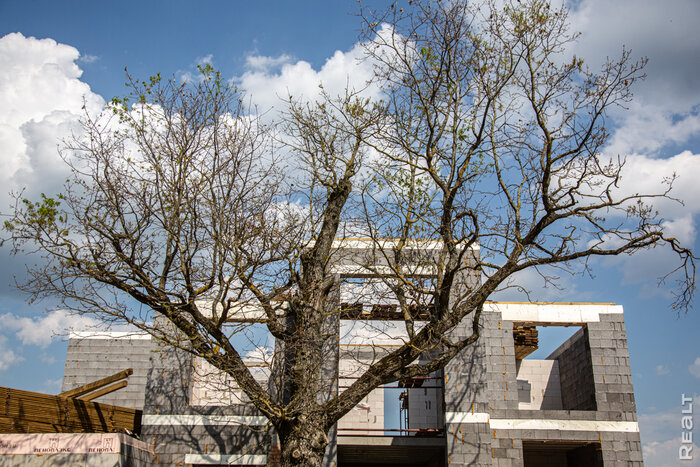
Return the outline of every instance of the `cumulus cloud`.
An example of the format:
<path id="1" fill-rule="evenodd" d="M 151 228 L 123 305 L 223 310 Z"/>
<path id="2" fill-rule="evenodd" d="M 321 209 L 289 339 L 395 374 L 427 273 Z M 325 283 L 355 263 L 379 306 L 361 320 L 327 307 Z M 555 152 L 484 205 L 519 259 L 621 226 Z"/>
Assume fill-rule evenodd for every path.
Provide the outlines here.
<path id="1" fill-rule="evenodd" d="M 372 63 L 364 58 L 363 44 L 357 44 L 347 52 L 336 51 L 319 70 L 314 70 L 310 63 L 302 60 L 294 62 L 290 56 L 284 55 L 273 57 L 251 55 L 246 58 L 246 70 L 236 81 L 251 97 L 254 103 L 263 111 L 279 106 L 281 99 L 285 99 L 290 95 L 298 99 L 313 99 L 320 95 L 320 84 L 332 96 L 343 95 L 346 89 L 361 91 L 368 97 L 376 97 L 380 94 L 377 86 L 366 86 L 374 75 Z M 389 33 L 387 26 L 379 34 Z"/>
<path id="2" fill-rule="evenodd" d="M 666 188 L 664 181 L 675 177 L 669 196 L 674 199 L 662 198 L 646 199 L 658 213 L 667 237 L 677 238 L 684 246 L 692 247 L 697 238 L 697 222 L 700 211 L 700 185 L 696 182 L 694 174 L 700 173 L 700 155 L 689 151 L 684 151 L 673 156 L 665 158 L 656 158 L 644 155 L 635 155 L 627 157 L 619 184 L 618 197 L 640 194 L 661 194 Z M 669 248 L 658 247 L 629 256 L 610 257 L 599 260 L 604 264 L 618 268 L 620 272 L 621 282 L 626 284 L 644 282 L 662 277 L 674 270 L 679 264 L 677 256 Z M 650 287 L 643 291 L 644 295 L 668 294 L 670 290 L 664 290 Z M 615 239 L 611 239 L 610 247 L 614 244 Z"/>
<path id="3" fill-rule="evenodd" d="M 666 375 L 670 373 L 669 369 L 667 368 L 663 365 L 657 365 L 655 369 L 657 375 Z"/>
<path id="4" fill-rule="evenodd" d="M 83 103 L 89 110 L 99 110 L 104 102 L 99 95 L 92 93 L 89 86 L 80 79 L 82 71 L 76 63 L 80 57 L 78 49 L 49 39 L 39 39 L 24 36 L 20 33 L 13 33 L 0 38 L 0 144 L 3 148 L 3 159 L 4 169 L 0 176 L 6 191 L 24 186 L 32 181 L 49 181 L 62 164 L 55 147 L 61 137 L 67 137 L 82 111 Z M 0 199 L 5 200 L 5 194 Z"/>
<path id="5" fill-rule="evenodd" d="M 681 239 L 692 242 L 691 220 L 686 217 L 700 213 L 700 186 L 696 180 L 695 174 L 700 173 L 700 154 L 695 154 L 690 151 L 684 151 L 679 154 L 666 158 L 654 158 L 642 155 L 636 155 L 628 157 L 622 172 L 621 190 L 624 195 L 636 193 L 658 193 L 664 188 L 662 181 L 676 176 L 670 196 L 681 202 L 665 199 L 658 199 L 653 201 L 654 207 L 659 211 L 661 216 L 676 225 L 669 224 L 666 226 L 679 236 L 686 235 Z"/>
<path id="6" fill-rule="evenodd" d="M 670 145 L 684 144 L 700 132 L 700 116 L 696 111 L 680 111 L 655 105 L 651 105 L 639 100 L 630 104 L 630 109 L 616 118 L 621 122 L 605 151 L 614 156 L 625 156 L 631 154 L 656 154 L 664 148 Z M 696 104 L 700 105 L 700 98 Z"/>
<path id="7" fill-rule="evenodd" d="M 632 89 L 636 96 L 627 108 L 611 109 L 613 134 L 605 152 L 610 155 L 627 157 L 624 183 L 634 191 L 648 192 L 658 186 L 659 179 L 676 171 L 680 176 L 673 194 L 685 202 L 685 207 L 662 200 L 657 207 L 668 221 L 666 225 L 670 232 L 683 241 L 692 242 L 697 234 L 693 216 L 700 212 L 699 191 L 692 174 L 700 173 L 700 158 L 694 152 L 686 151 L 669 158 L 668 148 L 688 148 L 695 144 L 700 133 L 700 89 L 697 85 L 697 77 L 700 70 L 700 50 L 696 45 L 700 40 L 700 33 L 695 20 L 700 14 L 700 3 L 693 0 L 677 0 L 662 3 L 654 0 L 623 0 L 612 2 L 601 0 L 585 0 L 571 4 L 572 31 L 582 32 L 580 39 L 573 47 L 572 52 L 585 58 L 593 70 L 598 69 L 608 57 L 612 59 L 620 56 L 623 46 L 632 52 L 634 58 L 649 57 L 645 71 L 647 78 Z"/>
<path id="8" fill-rule="evenodd" d="M 43 348 L 47 347 L 56 337 L 67 335 L 70 331 L 93 330 L 101 327 L 101 323 L 97 320 L 91 317 L 74 314 L 64 310 L 55 310 L 43 315 L 31 318 L 25 317 L 19 317 L 9 313 L 0 316 L 0 321 L 3 322 L 6 331 L 16 332 L 16 336 L 21 341 L 23 345 L 37 345 Z"/>
<path id="9" fill-rule="evenodd" d="M 691 374 L 697 378 L 700 378 L 700 357 L 698 357 L 694 362 L 694 363 L 689 366 L 688 369 Z"/>

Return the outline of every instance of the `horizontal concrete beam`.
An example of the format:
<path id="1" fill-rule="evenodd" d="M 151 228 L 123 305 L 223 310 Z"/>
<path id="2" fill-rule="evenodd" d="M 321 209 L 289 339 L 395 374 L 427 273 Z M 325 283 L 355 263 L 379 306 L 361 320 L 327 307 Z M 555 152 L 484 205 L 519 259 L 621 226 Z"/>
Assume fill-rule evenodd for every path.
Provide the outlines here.
<path id="1" fill-rule="evenodd" d="M 498 419 L 490 418 L 489 414 L 485 413 L 457 412 L 445 412 L 445 420 L 447 424 L 472 423 L 488 423 L 491 429 L 510 430 L 540 430 L 614 432 L 639 432 L 638 422 L 619 421 L 579 420 L 545 419 Z"/>
<path id="2" fill-rule="evenodd" d="M 268 423 L 268 419 L 263 416 L 247 416 L 225 415 L 183 415 L 179 414 L 169 415 L 151 415 L 143 415 L 142 420 L 142 425 L 192 426 L 227 425 L 235 426 L 239 425 L 250 426 L 264 426 Z"/>
<path id="3" fill-rule="evenodd" d="M 109 331 L 71 331 L 69 334 L 69 339 L 113 339 L 136 340 L 149 340 L 153 337 L 146 332 L 138 331 L 125 331 L 121 332 Z"/>
<path id="4" fill-rule="evenodd" d="M 601 314 L 624 314 L 622 305 L 607 304 L 581 303 L 525 303 L 503 302 L 486 302 L 483 309 L 487 312 L 500 312 L 503 320 L 532 323 L 553 324 L 581 324 L 591 322 L 599 322 Z"/>
<path id="5" fill-rule="evenodd" d="M 620 421 L 573 420 L 532 419 L 490 419 L 490 429 L 545 430 L 572 431 L 614 432 L 639 432 L 638 422 Z"/>
<path id="6" fill-rule="evenodd" d="M 186 454 L 185 459 L 185 464 L 216 465 L 267 465 L 267 455 L 254 455 L 232 454 L 213 454 Z"/>

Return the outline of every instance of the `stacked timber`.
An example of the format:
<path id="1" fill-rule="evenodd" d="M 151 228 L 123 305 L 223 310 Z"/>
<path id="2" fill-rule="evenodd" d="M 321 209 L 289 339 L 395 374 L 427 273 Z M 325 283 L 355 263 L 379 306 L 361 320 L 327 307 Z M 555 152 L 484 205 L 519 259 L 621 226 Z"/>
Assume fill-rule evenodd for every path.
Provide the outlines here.
<path id="1" fill-rule="evenodd" d="M 515 350 L 515 358 L 519 360 L 523 359 L 533 352 L 538 349 L 538 332 L 535 325 L 515 324 L 514 322 L 513 329 L 513 334 Z"/>
<path id="2" fill-rule="evenodd" d="M 138 434 L 140 430 L 142 411 L 128 408 L 73 398 L 45 394 L 8 388 L 0 386 L 0 433 L 108 433 L 124 431 L 130 431 Z"/>

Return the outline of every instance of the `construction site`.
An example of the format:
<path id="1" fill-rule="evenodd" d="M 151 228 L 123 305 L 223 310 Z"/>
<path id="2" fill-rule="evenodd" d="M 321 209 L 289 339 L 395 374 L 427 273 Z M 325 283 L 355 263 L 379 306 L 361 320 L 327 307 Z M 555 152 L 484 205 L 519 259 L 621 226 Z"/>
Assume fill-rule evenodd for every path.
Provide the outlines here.
<path id="1" fill-rule="evenodd" d="M 604 303 L 485 302 L 481 316 L 481 334 L 476 343 L 464 349 L 440 371 L 378 387 L 339 421 L 330 434 L 324 464 L 330 467 L 402 465 L 432 466 L 642 466 L 643 462 L 622 305 Z M 95 466 L 210 465 L 276 465 L 280 458 L 279 441 L 266 420 L 233 381 L 193 354 L 157 342 L 149 334 L 136 332 L 77 332 L 70 335 L 61 395 L 50 396 L 0 387 L 4 410 L 0 415 L 0 465 L 84 465 Z M 330 396 L 344 390 L 367 366 L 402 344 L 401 317 L 394 305 L 352 296 L 352 288 L 337 297 L 337 342 L 326 361 L 333 377 L 328 389 Z M 331 268 L 342 279 L 372 280 L 374 268 L 352 266 L 366 263 L 362 245 L 344 243 Z M 256 379 L 270 385 L 275 371 L 265 357 L 245 359 Z M 562 342 L 543 342 L 543 331 L 555 328 L 568 329 Z M 472 323 L 467 320 L 452 330 L 453 339 L 471 335 Z M 537 349 L 553 349 L 543 356 Z M 255 321 L 249 314 L 239 319 Z"/>

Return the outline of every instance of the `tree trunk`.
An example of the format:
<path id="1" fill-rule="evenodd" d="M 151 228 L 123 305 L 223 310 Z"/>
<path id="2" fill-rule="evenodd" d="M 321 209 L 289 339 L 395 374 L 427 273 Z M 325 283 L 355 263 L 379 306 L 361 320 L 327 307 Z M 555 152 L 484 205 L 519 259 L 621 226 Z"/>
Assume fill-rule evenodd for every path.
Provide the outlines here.
<path id="1" fill-rule="evenodd" d="M 285 467 L 297 466 L 322 467 L 325 450 L 329 442 L 326 432 L 321 423 L 316 420 L 303 419 L 303 415 L 301 420 L 298 419 L 290 423 L 283 429 L 279 432 L 281 444 L 282 456 L 282 461 L 281 465 Z"/>

